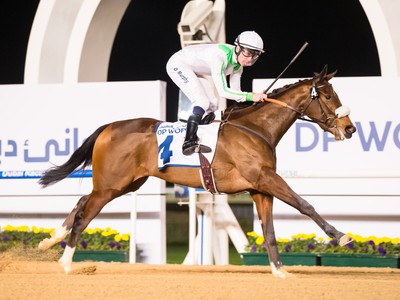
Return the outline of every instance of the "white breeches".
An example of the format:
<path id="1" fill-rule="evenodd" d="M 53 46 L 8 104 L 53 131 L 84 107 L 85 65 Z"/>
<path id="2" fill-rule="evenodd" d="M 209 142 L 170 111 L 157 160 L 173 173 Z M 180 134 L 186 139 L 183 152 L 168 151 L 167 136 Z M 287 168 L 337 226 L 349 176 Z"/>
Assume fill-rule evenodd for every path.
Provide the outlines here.
<path id="1" fill-rule="evenodd" d="M 168 74 L 173 81 L 188 98 L 192 102 L 193 106 L 198 106 L 202 108 L 206 111 L 214 111 L 218 109 L 218 99 L 214 93 L 214 87 L 211 83 L 211 79 L 196 75 L 188 65 L 184 61 L 181 52 L 176 52 L 169 60 L 166 66 L 166 70 Z"/>

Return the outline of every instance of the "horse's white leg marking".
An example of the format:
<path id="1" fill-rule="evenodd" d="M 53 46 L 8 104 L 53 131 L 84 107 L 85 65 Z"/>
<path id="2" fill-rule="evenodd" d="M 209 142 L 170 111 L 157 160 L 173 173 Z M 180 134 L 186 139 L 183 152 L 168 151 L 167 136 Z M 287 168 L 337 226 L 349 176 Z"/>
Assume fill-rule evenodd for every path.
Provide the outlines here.
<path id="1" fill-rule="evenodd" d="M 344 235 L 340 238 L 339 243 L 340 246 L 344 246 L 351 242 L 352 242 L 352 238 L 351 238 L 347 235 L 346 234 Z"/>
<path id="2" fill-rule="evenodd" d="M 46 238 L 41 241 L 38 246 L 39 249 L 42 250 L 46 250 L 55 244 L 62 241 L 69 232 L 69 231 L 66 230 L 66 226 L 64 226 L 57 229 L 57 230 L 52 233 L 51 238 Z"/>
<path id="3" fill-rule="evenodd" d="M 288 273 L 277 269 L 274 263 L 272 262 L 270 262 L 271 269 L 272 273 L 273 276 L 277 278 L 286 278 L 288 274 Z"/>
<path id="4" fill-rule="evenodd" d="M 73 256 L 75 251 L 75 247 L 73 248 L 66 246 L 66 247 L 62 256 L 59 260 L 59 264 L 63 267 L 66 274 L 67 274 L 71 271 L 71 267 Z"/>

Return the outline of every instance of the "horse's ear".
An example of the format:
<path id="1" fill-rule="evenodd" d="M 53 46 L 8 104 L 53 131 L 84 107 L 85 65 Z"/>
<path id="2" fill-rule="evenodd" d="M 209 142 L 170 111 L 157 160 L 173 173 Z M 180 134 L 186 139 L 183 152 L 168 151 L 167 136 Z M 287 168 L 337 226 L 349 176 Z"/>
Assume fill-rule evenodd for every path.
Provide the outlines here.
<path id="1" fill-rule="evenodd" d="M 327 73 L 328 67 L 328 65 L 326 64 L 320 73 L 321 79 L 325 77 Z"/>
<path id="2" fill-rule="evenodd" d="M 319 82 L 323 81 L 326 75 L 328 66 L 326 64 L 320 73 L 318 73 L 314 72 L 314 78 L 315 78 L 317 82 Z"/>
<path id="3" fill-rule="evenodd" d="M 337 70 L 335 70 L 335 71 L 331 73 L 326 75 L 326 78 L 328 81 L 334 77 L 337 72 Z"/>

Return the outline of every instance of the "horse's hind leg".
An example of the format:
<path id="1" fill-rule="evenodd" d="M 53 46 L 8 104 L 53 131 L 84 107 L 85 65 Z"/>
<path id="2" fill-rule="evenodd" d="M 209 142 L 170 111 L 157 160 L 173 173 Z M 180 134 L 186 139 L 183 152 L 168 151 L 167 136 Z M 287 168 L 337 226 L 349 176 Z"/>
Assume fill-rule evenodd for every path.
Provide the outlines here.
<path id="1" fill-rule="evenodd" d="M 67 274 L 70 271 L 73 257 L 78 240 L 80 235 L 88 225 L 100 212 L 105 205 L 114 199 L 130 191 L 136 191 L 140 186 L 144 184 L 148 177 L 143 177 L 128 185 L 123 191 L 110 189 L 102 191 L 93 191 L 88 197 L 84 204 L 79 206 L 76 211 L 68 242 L 63 254 L 59 261 Z"/>
<path id="2" fill-rule="evenodd" d="M 94 217 L 96 217 L 101 210 L 106 204 L 117 196 L 113 196 L 113 192 L 105 192 L 101 193 L 97 192 L 93 192 L 88 195 L 84 205 L 78 207 L 74 215 L 72 227 L 70 227 L 70 235 L 66 246 L 62 256 L 59 261 L 67 274 L 71 270 L 71 266 L 72 260 L 78 240 L 80 235 Z"/>
<path id="3" fill-rule="evenodd" d="M 41 250 L 46 250 L 53 246 L 53 245 L 62 241 L 67 235 L 70 231 L 72 227 L 74 220 L 76 212 L 84 206 L 88 198 L 88 195 L 84 195 L 86 196 L 82 196 L 74 208 L 67 217 L 63 223 L 62 226 L 57 229 L 53 232 L 52 233 L 50 238 L 46 238 L 41 241 L 37 247 Z"/>
<path id="4" fill-rule="evenodd" d="M 263 168 L 257 188 L 260 191 L 265 191 L 266 194 L 271 194 L 284 202 L 295 208 L 303 214 L 311 218 L 329 237 L 337 239 L 342 247 L 343 246 L 350 242 L 351 238 L 342 232 L 339 231 L 324 219 L 315 211 L 314 207 L 292 190 L 284 180 L 271 169 L 267 168 Z"/>

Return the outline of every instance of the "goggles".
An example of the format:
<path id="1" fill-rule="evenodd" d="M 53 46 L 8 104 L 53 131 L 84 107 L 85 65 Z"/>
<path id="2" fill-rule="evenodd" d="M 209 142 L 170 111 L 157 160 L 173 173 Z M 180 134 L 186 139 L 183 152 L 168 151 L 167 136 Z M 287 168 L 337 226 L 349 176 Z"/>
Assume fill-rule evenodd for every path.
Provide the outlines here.
<path id="1" fill-rule="evenodd" d="M 241 52 L 243 55 L 244 56 L 248 58 L 251 57 L 254 61 L 254 59 L 258 59 L 261 54 L 261 51 L 254 50 L 242 47 L 240 47 Z"/>

